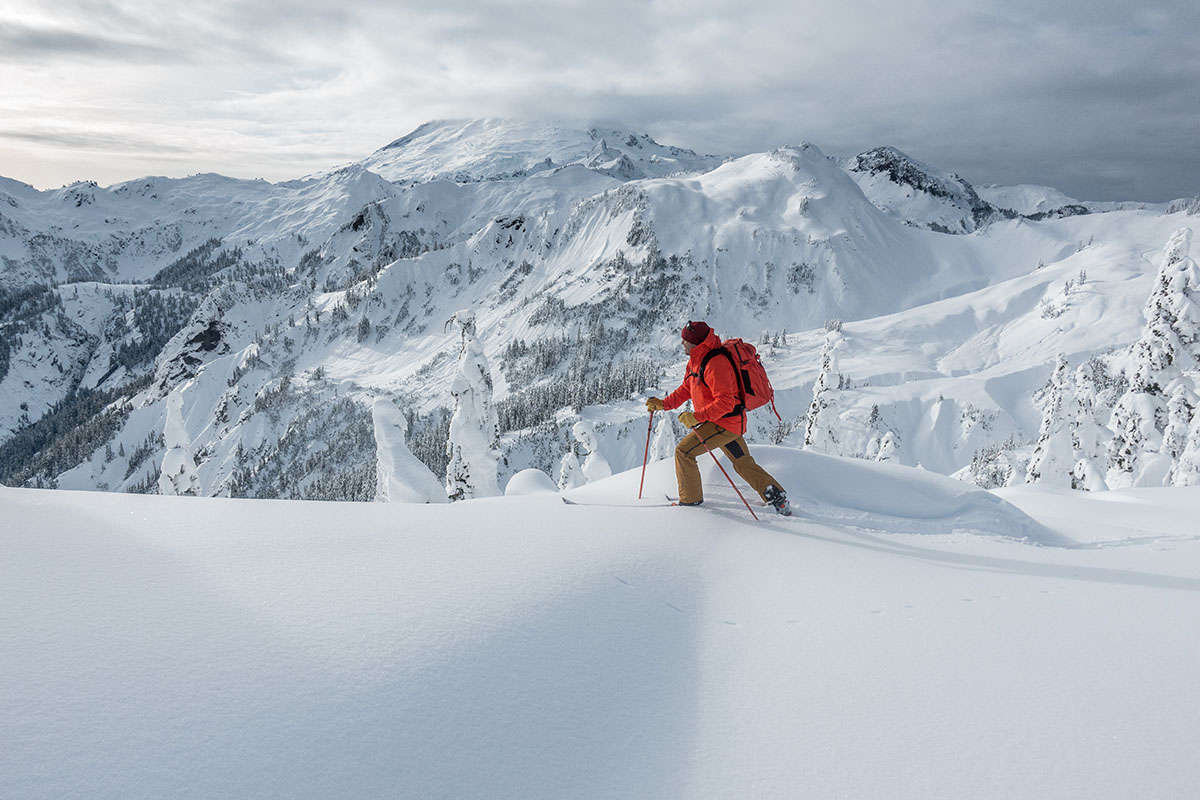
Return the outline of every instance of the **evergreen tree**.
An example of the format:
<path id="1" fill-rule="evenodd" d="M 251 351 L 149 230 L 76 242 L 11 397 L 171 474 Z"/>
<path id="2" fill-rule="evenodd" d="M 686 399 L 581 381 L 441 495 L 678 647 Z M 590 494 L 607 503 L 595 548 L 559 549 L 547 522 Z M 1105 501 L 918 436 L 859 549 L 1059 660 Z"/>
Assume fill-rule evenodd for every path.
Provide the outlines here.
<path id="1" fill-rule="evenodd" d="M 1185 375 L 1172 383 L 1172 390 L 1167 403 L 1167 422 L 1163 438 L 1163 452 L 1170 455 L 1172 460 L 1171 473 L 1169 480 L 1169 485 L 1177 485 L 1177 474 L 1181 468 L 1180 462 L 1188 443 L 1191 424 L 1197 404 L 1197 397 L 1192 379 Z"/>
<path id="2" fill-rule="evenodd" d="M 972 462 L 967 471 L 972 482 L 984 488 L 995 488 L 1013 485 L 1018 473 L 1017 465 L 1012 462 L 1011 451 L 1016 445 L 1011 438 L 1004 443 L 987 445 L 974 453 Z"/>
<path id="3" fill-rule="evenodd" d="M 559 489 L 563 491 L 579 487 L 586 483 L 581 465 L 578 458 L 573 449 L 569 449 L 560 460 L 558 484 Z"/>
<path id="4" fill-rule="evenodd" d="M 608 462 L 599 452 L 599 447 L 592 424 L 585 421 L 578 421 L 572 428 L 572 433 L 576 440 L 586 454 L 582 467 L 583 476 L 588 483 L 612 476 L 612 469 Z"/>
<path id="5" fill-rule="evenodd" d="M 1170 477 L 1173 458 L 1164 441 L 1169 416 L 1168 399 L 1175 389 L 1173 382 L 1196 365 L 1196 348 L 1200 339 L 1200 309 L 1195 302 L 1200 289 L 1200 271 L 1189 253 L 1191 230 L 1185 228 L 1176 232 L 1166 246 L 1153 291 L 1144 309 L 1146 324 L 1132 351 L 1132 362 L 1128 370 L 1129 388 L 1114 407 L 1112 425 L 1114 436 L 1109 448 L 1108 485 L 1113 488 L 1166 485 Z"/>
<path id="6" fill-rule="evenodd" d="M 1026 478 L 1026 483 L 1045 483 L 1049 485 L 1066 487 L 1071 485 L 1070 473 L 1075 463 L 1071 431 L 1073 398 L 1067 359 L 1062 353 L 1056 357 L 1054 370 L 1042 394 L 1042 416 L 1038 438 Z"/>
<path id="7" fill-rule="evenodd" d="M 427 466 L 418 460 L 409 449 L 406 442 L 410 422 L 390 399 L 376 398 L 371 410 L 376 452 L 376 480 L 375 501 L 380 502 L 444 503 L 448 500 L 443 485 Z"/>
<path id="8" fill-rule="evenodd" d="M 835 352 L 843 340 L 840 324 L 835 326 L 827 325 L 827 333 L 821 355 L 821 365 L 806 419 L 804 448 L 830 454 L 840 454 L 836 427 L 838 419 L 837 394 L 842 381 Z"/>
<path id="9" fill-rule="evenodd" d="M 475 314 L 470 310 L 456 312 L 451 322 L 458 326 L 461 338 L 459 364 L 450 389 L 455 402 L 455 408 L 451 419 L 447 442 L 448 463 L 446 477 L 446 492 L 451 501 L 482 497 L 498 496 L 500 492 L 497 481 L 499 429 L 492 393 L 492 381 L 486 356 L 476 337 Z"/>
<path id="10" fill-rule="evenodd" d="M 1074 379 L 1074 416 L 1070 428 L 1074 461 L 1071 473 L 1071 488 L 1086 491 L 1102 491 L 1108 488 L 1104 480 L 1105 468 L 1105 443 L 1108 434 L 1095 419 L 1095 404 L 1098 394 L 1093 367 L 1091 363 L 1081 365 L 1076 369 Z"/>
<path id="11" fill-rule="evenodd" d="M 651 445 L 650 460 L 657 461 L 672 458 L 677 443 L 673 420 L 671 414 L 664 413 L 655 428 Z"/>
<path id="12" fill-rule="evenodd" d="M 190 449 L 190 440 L 183 421 L 183 391 L 181 387 L 172 392 L 167 399 L 166 419 L 163 436 L 165 445 L 167 449 L 163 457 L 160 475 L 158 483 L 160 493 L 164 495 L 186 496 L 197 496 L 201 494 L 200 481 Z"/>
<path id="13" fill-rule="evenodd" d="M 1194 414 L 1188 432 L 1187 440 L 1184 448 L 1179 457 L 1172 474 L 1171 481 L 1173 486 L 1195 486 L 1200 485 L 1200 414 Z"/>
<path id="14" fill-rule="evenodd" d="M 880 439 L 878 452 L 875 458 L 876 462 L 887 463 L 899 463 L 899 442 L 897 437 L 893 432 L 889 430 Z"/>

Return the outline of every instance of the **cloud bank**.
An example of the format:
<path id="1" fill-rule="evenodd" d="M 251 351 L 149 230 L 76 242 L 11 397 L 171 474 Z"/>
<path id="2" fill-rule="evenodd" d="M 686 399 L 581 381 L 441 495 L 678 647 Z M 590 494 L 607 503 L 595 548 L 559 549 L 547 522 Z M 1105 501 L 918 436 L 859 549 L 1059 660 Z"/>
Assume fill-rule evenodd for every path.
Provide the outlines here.
<path id="1" fill-rule="evenodd" d="M 68 0 L 43 8 L 22 0 L 0 0 L 0 174 L 48 188 L 82 178 L 108 183 L 149 174 L 180 175 L 203 171 L 278 180 L 356 160 L 432 118 L 514 116 L 620 121 L 668 143 L 712 153 L 745 153 L 808 140 L 832 154 L 847 155 L 886 143 L 977 183 L 1043 183 L 1083 199 L 1165 200 L 1200 193 L 1200 8 L 1188 0 L 1133 6 L 1126 2 L 875 2 L 727 2 L 723 0 L 501 3 L 490 0 L 350 4 L 305 0 L 256 4 L 219 0 L 181 9 L 143 0 Z"/>

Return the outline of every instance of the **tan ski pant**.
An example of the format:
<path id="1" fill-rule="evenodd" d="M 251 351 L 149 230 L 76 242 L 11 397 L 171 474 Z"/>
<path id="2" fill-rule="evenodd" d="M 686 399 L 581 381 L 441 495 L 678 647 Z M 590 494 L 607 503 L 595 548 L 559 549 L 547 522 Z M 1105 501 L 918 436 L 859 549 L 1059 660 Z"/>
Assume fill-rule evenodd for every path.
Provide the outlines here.
<path id="1" fill-rule="evenodd" d="M 703 499 L 702 482 L 697 457 L 707 455 L 705 445 L 714 452 L 720 447 L 729 458 L 736 472 L 766 501 L 764 493 L 769 485 L 782 486 L 754 460 L 743 437 L 727 430 L 711 422 L 703 422 L 680 441 L 675 450 L 675 458 L 680 503 L 694 503 Z"/>

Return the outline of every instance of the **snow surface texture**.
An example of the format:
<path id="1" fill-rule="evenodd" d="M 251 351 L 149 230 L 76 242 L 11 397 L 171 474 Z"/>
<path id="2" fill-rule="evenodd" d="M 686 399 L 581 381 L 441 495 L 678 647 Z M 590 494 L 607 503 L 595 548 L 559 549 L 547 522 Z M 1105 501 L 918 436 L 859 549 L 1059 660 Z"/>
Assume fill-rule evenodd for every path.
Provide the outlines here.
<path id="1" fill-rule="evenodd" d="M 704 508 L 564 506 L 544 475 L 518 474 L 513 495 L 445 505 L 323 504 L 0 489 L 0 796 L 28 799 L 81 797 L 762 798 L 1185 798 L 1200 794 L 1200 766 L 1193 754 L 1200 731 L 1200 538 L 1195 531 L 1200 489 L 1156 489 L 1090 494 L 1030 486 L 990 494 L 918 470 L 763 446 L 754 453 L 790 489 L 797 515 L 754 523 L 709 460 Z M 638 468 L 569 493 L 579 503 L 637 504 Z M 675 489 L 670 460 L 647 468 L 647 498 Z"/>

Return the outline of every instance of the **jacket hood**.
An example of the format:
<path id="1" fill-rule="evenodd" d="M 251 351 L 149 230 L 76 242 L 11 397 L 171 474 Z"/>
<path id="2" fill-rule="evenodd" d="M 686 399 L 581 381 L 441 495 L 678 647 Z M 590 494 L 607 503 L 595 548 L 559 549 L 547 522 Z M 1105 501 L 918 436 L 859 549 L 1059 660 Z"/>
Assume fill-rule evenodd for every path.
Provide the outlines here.
<path id="1" fill-rule="evenodd" d="M 721 345 L 721 341 L 714 330 L 710 332 L 707 338 L 702 342 L 694 347 L 690 353 L 689 362 L 692 366 L 697 366 L 707 353 Z"/>

